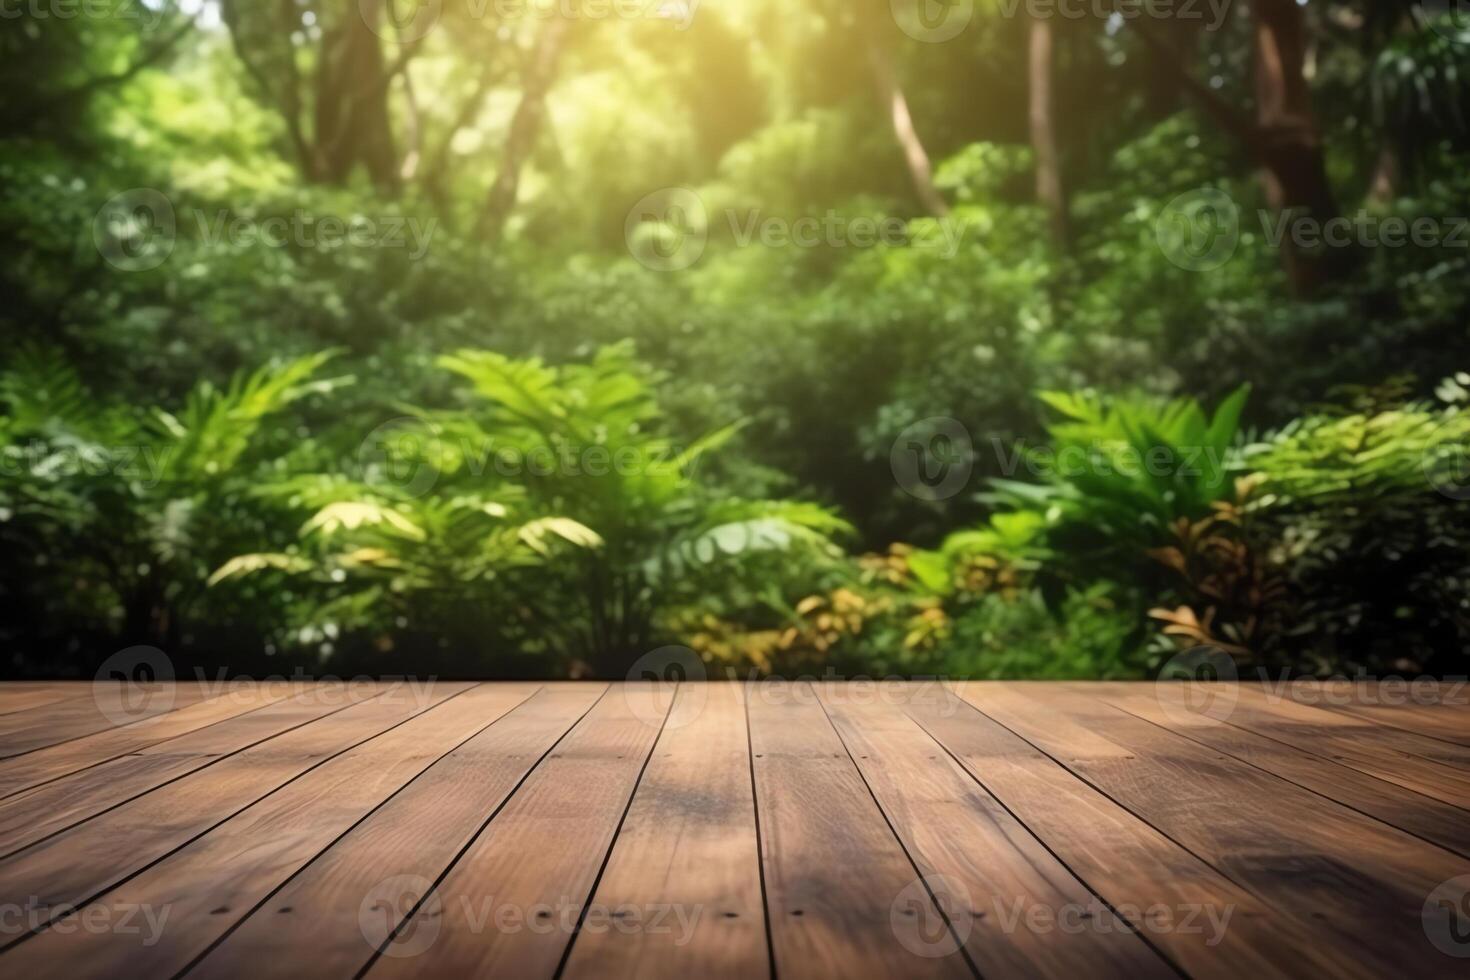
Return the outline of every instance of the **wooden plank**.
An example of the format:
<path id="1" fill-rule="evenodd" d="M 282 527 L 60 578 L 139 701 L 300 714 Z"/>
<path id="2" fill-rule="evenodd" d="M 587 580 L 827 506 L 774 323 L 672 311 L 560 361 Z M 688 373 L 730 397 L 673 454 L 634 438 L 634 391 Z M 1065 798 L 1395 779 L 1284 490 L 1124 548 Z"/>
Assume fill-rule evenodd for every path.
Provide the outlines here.
<path id="1" fill-rule="evenodd" d="M 201 700 L 207 691 L 207 686 L 190 683 L 131 684 L 125 690 L 120 683 L 114 688 L 88 684 L 89 692 L 94 696 L 67 699 L 56 703 L 0 716 L 0 760 L 169 712 Z"/>
<path id="2" fill-rule="evenodd" d="M 461 976 L 552 977 L 570 943 L 670 706 L 670 686 L 629 682 L 602 699 L 537 768 L 433 890 L 387 954 L 376 959 L 366 974 L 374 978 L 426 975 Z"/>
<path id="3" fill-rule="evenodd" d="M 90 684 L 75 681 L 39 682 L 24 682 L 10 681 L 0 683 L 0 715 L 8 715 L 56 703 L 74 698 L 90 696 Z"/>
<path id="4" fill-rule="evenodd" d="M 1379 727 L 1395 728 L 1422 736 L 1470 747 L 1470 683 L 1463 679 L 1422 679 L 1371 681 L 1357 679 L 1314 680 L 1308 679 L 1263 683 L 1254 687 L 1278 700 L 1288 700 L 1301 705 L 1346 714 Z"/>
<path id="5" fill-rule="evenodd" d="M 778 977 L 860 976 L 967 977 L 974 975 L 962 947 L 885 820 L 809 685 L 753 684 L 747 694 L 754 780 L 771 939 Z"/>
<path id="6" fill-rule="evenodd" d="M 86 905 L 76 915 L 115 923 L 133 909 L 168 909 L 166 928 L 153 935 L 110 930 L 45 931 L 4 955 L 3 966 L 13 975 L 62 976 L 75 980 L 111 978 L 121 971 L 144 976 L 174 976 L 324 848 L 447 753 L 465 742 L 535 692 L 536 684 L 483 685 L 446 700 L 398 726 L 341 753 L 214 827 L 209 833 Z"/>
<path id="7" fill-rule="evenodd" d="M 384 685 L 352 685 L 347 687 L 310 685 L 296 697 L 154 745 L 0 800 L 0 859 L 186 775 L 215 764 L 232 755 L 383 692 Z"/>
<path id="8" fill-rule="evenodd" d="M 299 692 L 299 684 L 294 688 L 248 684 L 229 684 L 206 699 L 171 712 L 124 726 L 103 731 L 0 761 L 0 798 L 63 776 L 251 711 Z"/>
<path id="9" fill-rule="evenodd" d="M 1446 959 L 1417 927 L 1427 896 L 1447 879 L 1470 871 L 1469 861 L 1121 711 L 1092 696 L 1032 684 L 965 684 L 961 695 L 980 710 L 1023 737 L 1144 820 L 1295 920 L 1292 928 L 1318 927 L 1333 932 L 1332 952 L 1341 952 L 1345 967 L 1359 965 L 1384 973 L 1406 970 L 1425 976 L 1448 975 Z M 1364 923 L 1377 923 L 1373 943 L 1361 942 Z"/>
<path id="10" fill-rule="evenodd" d="M 1255 685 L 1239 685 L 1239 695 L 1229 712 L 1230 723 L 1296 747 L 1386 781 L 1464 809 L 1470 809 L 1470 748 L 1386 727 L 1364 720 L 1275 697 Z"/>
<path id="11" fill-rule="evenodd" d="M 1361 812 L 1470 858 L 1470 816 L 1460 809 L 1294 747 L 1219 720 L 1199 710 L 1192 710 L 1179 685 L 1104 684 L 1100 696 L 1114 706 Z"/>
<path id="12" fill-rule="evenodd" d="M 413 717 L 472 685 L 439 683 L 411 692 L 406 685 L 394 685 L 379 695 L 257 745 L 40 842 L 0 862 L 0 905 L 24 909 L 36 904 L 38 896 L 46 903 L 35 919 L 44 926 L 60 910 L 74 908 L 185 845 L 239 811 L 338 754 Z M 7 946 L 21 940 L 9 937 Z"/>
<path id="13" fill-rule="evenodd" d="M 920 873 L 936 879 L 930 888 L 947 902 L 948 917 L 982 976 L 1029 978 L 1035 976 L 1176 977 L 1174 970 L 1046 849 L 1036 837 L 939 747 L 901 708 L 907 702 L 919 707 L 945 693 L 938 686 L 896 685 L 869 686 L 823 685 L 818 691 L 846 748 Z"/>
<path id="14" fill-rule="evenodd" d="M 1048 848 L 1113 909 L 1129 921 L 1138 920 L 1145 937 L 1188 976 L 1224 980 L 1240 977 L 1289 978 L 1305 974 L 1367 977 L 1373 975 L 1350 957 L 1328 947 L 1311 930 L 1281 929 L 1282 917 L 1262 899 L 1246 890 L 1001 725 L 957 700 L 951 703 L 909 706 L 908 713 L 974 779 L 1046 842 Z M 1142 913 L 1158 906 L 1173 916 L 1166 928 Z"/>
<path id="15" fill-rule="evenodd" d="M 717 683 L 681 685 L 671 715 L 633 800 L 562 976 L 568 980 L 603 978 L 760 978 L 770 973 L 742 684 Z"/>
<path id="16" fill-rule="evenodd" d="M 606 684 L 558 683 L 549 686 L 442 759 L 318 857 L 252 913 L 188 972 L 193 980 L 257 977 L 263 962 L 290 962 L 293 978 L 355 977 L 401 920 L 395 912 L 407 913 L 471 842 L 536 764 L 606 691 Z M 311 949 L 310 957 L 296 958 L 303 947 Z M 416 936 L 410 934 L 400 948 L 407 948 Z"/>

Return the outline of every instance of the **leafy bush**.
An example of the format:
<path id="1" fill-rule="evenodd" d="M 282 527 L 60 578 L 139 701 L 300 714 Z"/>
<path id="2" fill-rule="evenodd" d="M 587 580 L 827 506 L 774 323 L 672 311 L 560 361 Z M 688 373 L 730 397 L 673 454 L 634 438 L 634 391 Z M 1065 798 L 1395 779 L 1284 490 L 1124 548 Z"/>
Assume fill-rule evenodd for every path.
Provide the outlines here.
<path id="1" fill-rule="evenodd" d="M 683 447 L 671 437 L 652 389 L 657 379 L 636 363 L 628 346 L 605 347 L 587 364 L 548 367 L 537 359 L 515 361 L 494 352 L 467 350 L 440 358 L 441 367 L 469 383 L 463 410 L 417 411 L 414 422 L 382 428 L 369 439 L 369 457 L 355 480 L 336 475 L 292 476 L 259 492 L 307 514 L 296 544 L 278 552 L 238 555 L 211 576 L 216 584 L 259 572 L 306 575 L 327 598 L 310 612 L 319 630 L 441 630 L 485 649 L 551 657 L 570 671 L 620 677 L 635 659 L 663 639 L 662 610 L 707 596 L 729 595 L 738 583 L 760 580 L 774 562 L 836 553 L 829 537 L 849 531 L 848 525 L 823 508 L 792 501 L 744 499 L 711 493 L 695 479 L 702 459 L 734 436 L 738 426 L 727 426 Z"/>

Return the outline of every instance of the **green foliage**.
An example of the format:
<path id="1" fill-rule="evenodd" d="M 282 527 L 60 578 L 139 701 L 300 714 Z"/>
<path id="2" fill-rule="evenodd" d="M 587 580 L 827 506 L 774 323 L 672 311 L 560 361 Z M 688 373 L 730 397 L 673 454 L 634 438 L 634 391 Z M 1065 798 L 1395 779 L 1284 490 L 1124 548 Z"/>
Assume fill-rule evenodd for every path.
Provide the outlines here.
<path id="1" fill-rule="evenodd" d="M 260 572 L 305 576 L 324 597 L 304 626 L 310 635 L 365 629 L 390 634 L 396 622 L 410 629 L 475 629 L 479 642 L 552 657 L 563 667 L 617 677 L 661 636 L 661 610 L 667 605 L 730 594 L 736 583 L 758 576 L 775 560 L 836 554 L 829 537 L 851 529 L 825 508 L 790 501 L 750 500 L 710 494 L 696 479 L 702 458 L 733 438 L 738 427 L 726 426 L 682 447 L 671 437 L 655 396 L 650 375 L 625 346 L 602 348 L 590 363 L 550 367 L 536 359 L 514 360 L 490 351 L 466 350 L 440 358 L 441 367 L 469 384 L 463 409 L 420 411 L 416 425 L 369 436 L 369 458 L 358 480 L 325 474 L 291 476 L 258 491 L 309 516 L 288 550 L 236 556 L 213 572 L 215 585 Z"/>
<path id="2" fill-rule="evenodd" d="M 1132 24 L 1085 18 L 1058 30 L 1053 97 L 1066 234 L 1038 200 L 1024 20 L 979 3 L 960 37 L 930 45 L 902 32 L 884 4 L 653 4 L 643 17 L 578 18 L 554 59 L 538 57 L 552 20 L 454 4 L 406 4 L 439 18 L 422 37 L 371 28 L 372 13 L 304 0 L 288 5 L 111 4 L 71 18 L 18 9 L 0 43 L 0 235 L 7 241 L 0 363 L 0 634 L 18 671 L 79 673 L 122 642 L 156 642 L 180 658 L 246 669 L 276 657 L 341 669 L 616 675 L 658 643 L 688 643 L 717 665 L 762 670 L 930 671 L 981 676 L 1117 676 L 1142 673 L 1181 644 L 1214 642 L 1245 662 L 1295 669 L 1465 669 L 1467 580 L 1463 512 L 1467 377 L 1434 381 L 1470 358 L 1470 251 L 1447 241 L 1352 248 L 1331 280 L 1295 292 L 1265 231 L 1278 216 L 1258 176 L 1261 158 L 1224 118 L 1253 112 L 1255 45 L 1243 5 L 1217 29 L 1162 38 L 1217 104 L 1189 89 Z M 1469 196 L 1465 52 L 1447 19 L 1395 3 L 1346 17 L 1302 7 L 1326 188 L 1355 226 L 1427 220 L 1451 234 Z M 890 449 L 918 423 L 955 419 L 970 435 L 965 489 L 944 500 L 917 500 L 895 481 Z M 1238 209 L 1231 254 L 1216 269 L 1189 269 L 1159 238 L 1180 202 L 1205 189 Z M 695 237 L 687 270 L 645 268 L 649 239 L 671 247 Z M 493 188 L 516 190 L 502 233 L 482 233 Z M 677 186 L 688 214 L 645 215 Z M 815 242 L 780 243 L 798 221 L 823 229 Z"/>

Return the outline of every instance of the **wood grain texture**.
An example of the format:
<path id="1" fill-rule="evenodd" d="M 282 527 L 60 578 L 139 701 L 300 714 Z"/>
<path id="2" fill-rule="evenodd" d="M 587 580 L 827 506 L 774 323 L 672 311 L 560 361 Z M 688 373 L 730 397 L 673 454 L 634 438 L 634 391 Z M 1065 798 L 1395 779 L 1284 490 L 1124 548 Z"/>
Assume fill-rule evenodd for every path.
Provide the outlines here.
<path id="1" fill-rule="evenodd" d="M 0 970 L 6 976 L 344 980 L 479 975 L 554 980 L 618 977 L 1129 977 L 1463 977 L 1470 945 L 1470 873 L 1468 812 L 1442 798 L 1465 767 L 1454 701 L 1404 705 L 1378 689 L 1110 683 L 676 684 L 382 682 L 347 685 L 305 683 L 223 699 L 219 686 L 195 684 L 184 701 L 130 700 L 124 722 L 77 735 L 98 721 L 94 692 L 36 704 L 56 688 L 0 685 L 0 715 L 15 732 L 35 732 L 39 712 L 62 711 L 67 737 L 0 761 L 0 784 L 22 787 L 0 799 Z"/>
<path id="2" fill-rule="evenodd" d="M 1389 782 L 1470 811 L 1470 748 L 1380 725 L 1345 714 L 1281 698 L 1256 685 L 1240 685 L 1240 695 L 1230 713 L 1229 722 Z"/>
<path id="3" fill-rule="evenodd" d="M 1444 880 L 1470 871 L 1470 862 L 1364 815 L 1123 712 L 1092 695 L 1034 684 L 965 684 L 964 699 L 1064 764 L 1073 772 L 1246 888 L 1270 896 L 1272 905 L 1299 929 L 1330 931 L 1345 968 L 1365 966 L 1382 973 L 1404 968 L 1425 976 L 1451 975 L 1447 958 L 1430 944 L 1423 931 L 1402 928 L 1420 919 L 1426 899 Z M 1365 922 L 1396 924 L 1396 931 L 1369 944 L 1358 942 Z"/>
<path id="4" fill-rule="evenodd" d="M 239 811 L 338 754 L 417 715 L 471 685 L 442 683 L 413 692 L 398 684 L 371 698 L 257 745 L 37 843 L 0 862 L 0 905 L 23 909 L 40 904 L 46 911 L 37 918 L 43 924 L 61 913 L 77 907 L 195 839 Z M 26 939 L 25 933 L 4 939 L 7 947 Z"/>
<path id="5" fill-rule="evenodd" d="M 823 685 L 818 689 L 841 738 L 893 828 L 923 875 L 936 876 L 935 897 L 943 890 L 949 918 L 982 976 L 996 978 L 1076 974 L 1105 977 L 1172 978 L 1175 972 L 1061 863 L 1030 831 L 975 781 L 904 712 L 909 703 L 922 710 L 944 690 L 882 685 L 865 696 L 851 685 Z"/>
<path id="6" fill-rule="evenodd" d="M 366 972 L 368 977 L 448 976 L 552 977 L 571 941 L 670 706 L 673 691 L 666 685 L 624 684 L 603 698 L 536 769 L 413 915 L 409 923 Z"/>
<path id="7" fill-rule="evenodd" d="M 293 691 L 285 686 L 274 687 L 251 684 L 230 684 L 195 703 L 127 725 L 102 731 L 0 761 L 0 798 L 74 772 L 206 727 L 286 698 Z"/>
<path id="8" fill-rule="evenodd" d="M 262 963 L 289 963 L 291 977 L 342 978 L 356 976 L 413 905 L 453 863 L 542 757 L 605 694 L 605 684 L 553 683 L 441 759 L 386 804 L 325 851 L 258 908 L 190 971 L 190 978 L 252 978 L 260 975 Z M 309 946 L 311 957 L 299 960 L 293 953 Z"/>
<path id="9" fill-rule="evenodd" d="M 1270 685 L 1277 695 L 1304 705 L 1339 712 L 1380 726 L 1397 729 L 1470 747 L 1470 680 L 1457 677 L 1446 679 L 1421 678 L 1390 680 L 1382 682 L 1358 679 L 1300 680 Z"/>
<path id="10" fill-rule="evenodd" d="M 19 946 L 8 958 L 6 968 L 29 976 L 81 979 L 110 977 L 120 958 L 141 976 L 172 976 L 200 956 L 235 923 L 334 840 L 431 765 L 535 692 L 535 685 L 506 684 L 477 687 L 455 695 L 395 727 L 342 752 L 214 827 L 209 833 L 90 902 L 77 913 L 117 920 L 130 908 L 168 908 L 167 928 L 155 937 L 110 930 L 86 930 L 65 934 L 49 929 Z"/>
<path id="11" fill-rule="evenodd" d="M 1145 937 L 1187 976 L 1225 980 L 1241 977 L 1287 978 L 1307 974 L 1368 977 L 1373 973 L 1330 948 L 1327 937 L 1287 927 L 1266 900 L 1260 898 L 1002 725 L 957 698 L 951 703 L 909 706 L 909 715 L 984 788 L 1016 814 L 1073 873 L 1123 917 L 1138 921 Z M 1157 905 L 1172 911 L 1177 928 L 1159 928 L 1142 914 Z M 1037 713 L 1041 725 L 1055 720 L 1053 711 Z"/>
<path id="12" fill-rule="evenodd" d="M 55 704 L 73 698 L 91 696 L 90 684 L 78 681 L 34 682 L 15 681 L 0 685 L 0 716 L 8 715 L 38 707 Z"/>
<path id="13" fill-rule="evenodd" d="M 563 974 L 567 979 L 690 977 L 758 979 L 769 974 L 743 686 L 733 684 L 681 685 L 669 718 L 638 789 Z"/>
<path id="14" fill-rule="evenodd" d="M 1470 815 L 1458 808 L 1335 762 L 1324 765 L 1322 758 L 1284 742 L 1277 741 L 1190 708 L 1179 685 L 1163 685 L 1145 691 L 1132 684 L 1104 685 L 1100 696 L 1110 704 L 1229 756 L 1238 759 L 1466 857 L 1470 857 Z"/>
<path id="15" fill-rule="evenodd" d="M 88 696 L 72 698 L 0 716 L 0 760 L 128 724 L 134 723 L 184 707 L 206 697 L 210 689 L 206 684 L 170 683 L 142 685 L 87 684 Z"/>
<path id="16" fill-rule="evenodd" d="M 292 698 L 179 737 L 160 742 L 0 800 L 0 856 L 6 856 L 187 775 L 215 764 L 244 750 L 381 693 L 385 689 L 376 685 L 336 691 L 307 690 Z"/>
<path id="17" fill-rule="evenodd" d="M 778 977 L 870 976 L 967 977 L 975 975 L 947 920 L 890 828 L 809 685 L 755 684 L 749 689 L 748 700 L 756 796 L 771 935 Z"/>

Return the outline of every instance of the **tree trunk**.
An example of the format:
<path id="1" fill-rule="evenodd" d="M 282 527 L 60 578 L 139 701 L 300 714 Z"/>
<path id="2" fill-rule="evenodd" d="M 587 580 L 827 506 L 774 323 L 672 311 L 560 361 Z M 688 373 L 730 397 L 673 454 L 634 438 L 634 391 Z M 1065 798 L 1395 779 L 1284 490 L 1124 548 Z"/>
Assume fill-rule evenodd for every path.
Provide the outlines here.
<path id="1" fill-rule="evenodd" d="M 1380 150 L 1370 182 L 1367 197 L 1367 203 L 1374 208 L 1386 208 L 1397 195 L 1401 172 L 1401 167 L 1398 154 L 1392 145 L 1385 145 Z"/>
<path id="2" fill-rule="evenodd" d="M 389 110 L 389 80 L 380 40 L 384 0 L 361 0 L 346 17 L 340 33 L 326 36 L 320 46 L 316 89 L 314 139 L 315 175 L 321 182 L 338 185 L 345 183 L 358 163 L 363 166 L 375 186 L 390 191 L 398 187 L 398 165 Z"/>
<path id="3" fill-rule="evenodd" d="M 1306 30 L 1302 8 L 1293 0 L 1257 0 L 1252 4 L 1255 60 L 1256 125 L 1263 186 L 1269 206 L 1283 215 L 1286 233 L 1281 244 L 1282 259 L 1290 284 L 1298 294 L 1308 294 L 1332 277 L 1334 268 L 1346 260 L 1339 249 L 1305 250 L 1296 246 L 1294 231 L 1308 221 L 1317 227 L 1340 214 L 1328 179 L 1322 139 L 1316 123 L 1305 73 Z"/>
<path id="4" fill-rule="evenodd" d="M 1069 239 L 1068 207 L 1061 174 L 1055 115 L 1054 72 L 1055 39 L 1053 22 L 1048 18 L 1036 17 L 1031 21 L 1029 48 L 1029 116 L 1030 137 L 1035 158 L 1036 200 L 1047 212 L 1052 239 L 1059 250 L 1066 250 Z"/>
<path id="5" fill-rule="evenodd" d="M 869 34 L 866 39 L 869 61 L 879 96 L 888 112 L 893 132 L 901 150 L 918 199 L 927 211 L 935 217 L 943 217 L 949 214 L 949 207 L 934 185 L 930 159 L 913 123 L 906 97 L 899 83 L 889 54 L 878 39 Z"/>
<path id="6" fill-rule="evenodd" d="M 500 170 L 488 193 L 476 231 L 482 237 L 492 241 L 499 240 L 517 200 L 522 169 L 533 151 L 544 120 L 546 97 L 555 78 L 558 61 L 564 47 L 569 18 L 553 17 L 543 28 L 522 83 L 522 95 L 512 119 L 506 140 Z"/>

